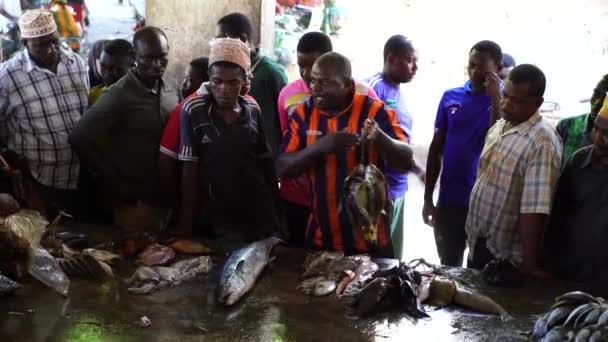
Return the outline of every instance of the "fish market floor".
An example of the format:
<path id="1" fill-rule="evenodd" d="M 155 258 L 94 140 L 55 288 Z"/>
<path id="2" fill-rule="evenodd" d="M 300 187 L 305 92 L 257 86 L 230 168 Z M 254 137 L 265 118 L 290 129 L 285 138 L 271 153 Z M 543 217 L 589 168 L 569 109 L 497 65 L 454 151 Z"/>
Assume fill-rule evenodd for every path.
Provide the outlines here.
<path id="1" fill-rule="evenodd" d="M 295 291 L 305 254 L 302 250 L 277 246 L 274 253 L 278 258 L 265 269 L 253 290 L 234 306 L 226 308 L 216 304 L 214 295 L 224 258 L 215 258 L 212 272 L 172 288 L 161 290 L 150 295 L 138 296 L 128 294 L 123 280 L 133 271 L 132 265 L 120 270 L 114 281 L 101 284 L 91 281 L 72 278 L 69 297 L 64 298 L 32 279 L 21 289 L 0 301 L 0 341 L 181 341 L 261 341 L 414 341 L 521 341 L 520 331 L 530 329 L 533 319 L 532 314 L 543 312 L 555 296 L 571 288 L 564 287 L 547 290 L 545 283 L 533 284 L 521 290 L 501 290 L 478 287 L 479 277 L 467 270 L 453 269 L 454 274 L 494 299 L 516 318 L 503 323 L 498 317 L 475 314 L 459 309 L 445 309 L 430 311 L 431 319 L 415 322 L 398 312 L 382 313 L 366 319 L 353 320 L 346 317 L 344 309 L 333 296 L 323 297 L 310 297 Z M 138 322 L 143 315 L 150 319 L 151 326 L 143 329 Z"/>

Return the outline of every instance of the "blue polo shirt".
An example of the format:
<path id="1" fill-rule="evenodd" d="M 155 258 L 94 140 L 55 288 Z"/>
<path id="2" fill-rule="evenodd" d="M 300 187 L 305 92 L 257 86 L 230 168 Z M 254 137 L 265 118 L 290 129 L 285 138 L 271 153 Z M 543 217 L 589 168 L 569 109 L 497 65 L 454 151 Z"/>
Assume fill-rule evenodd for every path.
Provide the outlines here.
<path id="1" fill-rule="evenodd" d="M 406 103 L 406 98 L 401 87 L 392 85 L 384 80 L 381 73 L 377 73 L 372 77 L 366 80 L 369 84 L 376 92 L 378 96 L 385 104 L 389 108 L 396 112 L 399 124 L 405 132 L 409 143 L 411 143 L 413 120 Z M 390 194 L 392 199 L 396 199 L 404 196 L 408 189 L 408 181 L 407 174 L 388 168 L 385 173 Z"/>
<path id="2" fill-rule="evenodd" d="M 469 200 L 472 189 L 476 180 L 478 164 L 488 129 L 491 109 L 491 97 L 485 93 L 480 95 L 474 94 L 470 86 L 470 81 L 467 81 L 464 86 L 448 90 L 443 95 L 438 108 L 435 124 L 435 132 L 442 130 L 447 131 L 443 157 L 443 168 L 440 183 L 439 202 L 445 204 L 467 208 L 469 204 Z"/>

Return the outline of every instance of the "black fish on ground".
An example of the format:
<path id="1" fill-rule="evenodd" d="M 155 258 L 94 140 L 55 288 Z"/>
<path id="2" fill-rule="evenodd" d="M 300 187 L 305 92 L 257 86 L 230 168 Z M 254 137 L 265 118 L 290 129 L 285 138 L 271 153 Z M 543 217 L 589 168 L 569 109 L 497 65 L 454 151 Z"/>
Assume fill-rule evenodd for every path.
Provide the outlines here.
<path id="1" fill-rule="evenodd" d="M 6 295 L 10 294 L 21 287 L 22 286 L 18 283 L 0 274 L 0 295 Z"/>

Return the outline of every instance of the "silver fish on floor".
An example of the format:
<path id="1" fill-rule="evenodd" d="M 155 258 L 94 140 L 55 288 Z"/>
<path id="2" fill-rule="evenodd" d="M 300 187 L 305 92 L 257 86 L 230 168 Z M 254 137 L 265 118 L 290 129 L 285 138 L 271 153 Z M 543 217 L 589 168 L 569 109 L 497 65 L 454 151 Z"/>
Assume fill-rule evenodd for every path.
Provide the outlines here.
<path id="1" fill-rule="evenodd" d="M 166 267 L 160 266 L 156 266 L 152 267 L 146 266 L 139 267 L 131 277 L 125 281 L 129 284 L 128 293 L 141 295 L 151 293 L 159 289 L 176 286 L 184 281 L 189 280 L 203 273 L 207 273 L 211 270 L 212 262 L 210 256 L 201 256 L 176 262 L 170 266 Z"/>
<path id="2" fill-rule="evenodd" d="M 0 274 L 0 295 L 6 295 L 11 293 L 20 288 L 22 286 L 18 283 Z"/>
<path id="3" fill-rule="evenodd" d="M 270 257 L 271 250 L 278 244 L 284 242 L 280 239 L 275 237 L 271 237 L 266 239 L 255 242 L 233 252 L 229 257 L 225 263 L 218 288 L 217 297 L 218 302 L 230 306 L 234 304 L 249 291 L 252 289 L 258 277 L 269 262 L 274 259 Z"/>

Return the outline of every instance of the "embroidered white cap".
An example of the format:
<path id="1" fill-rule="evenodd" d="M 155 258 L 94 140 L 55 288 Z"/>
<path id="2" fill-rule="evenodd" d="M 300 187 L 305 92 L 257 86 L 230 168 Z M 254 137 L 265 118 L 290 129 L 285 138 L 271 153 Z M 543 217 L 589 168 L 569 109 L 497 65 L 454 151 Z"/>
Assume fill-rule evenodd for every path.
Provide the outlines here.
<path id="1" fill-rule="evenodd" d="M 18 23 L 22 38 L 35 38 L 49 35 L 57 31 L 57 27 L 54 19 L 52 13 L 45 10 L 35 9 L 26 11 L 19 19 Z"/>

